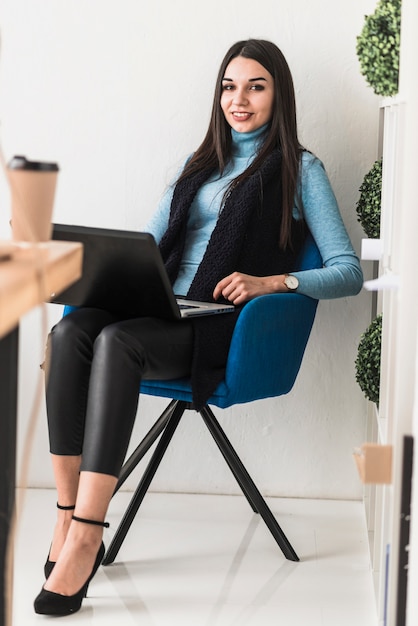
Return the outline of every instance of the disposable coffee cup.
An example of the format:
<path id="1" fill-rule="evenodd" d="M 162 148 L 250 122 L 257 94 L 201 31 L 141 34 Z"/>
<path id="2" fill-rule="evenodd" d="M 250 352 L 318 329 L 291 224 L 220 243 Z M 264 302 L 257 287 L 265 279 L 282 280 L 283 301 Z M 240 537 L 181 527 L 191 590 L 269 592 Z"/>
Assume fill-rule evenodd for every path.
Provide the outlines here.
<path id="1" fill-rule="evenodd" d="M 31 161 L 22 156 L 14 156 L 7 165 L 7 174 L 11 191 L 11 220 L 12 236 L 15 241 L 42 242 L 50 240 L 52 232 L 52 217 L 56 185 L 59 168 L 56 163 L 47 162 Z"/>

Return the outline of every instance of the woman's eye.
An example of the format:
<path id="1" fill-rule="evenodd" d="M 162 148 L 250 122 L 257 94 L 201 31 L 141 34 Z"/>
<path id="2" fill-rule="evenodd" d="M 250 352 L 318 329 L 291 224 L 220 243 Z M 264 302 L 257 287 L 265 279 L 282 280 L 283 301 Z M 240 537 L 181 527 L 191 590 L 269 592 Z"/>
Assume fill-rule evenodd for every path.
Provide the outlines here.
<path id="1" fill-rule="evenodd" d="M 265 86 L 262 84 L 251 84 L 247 87 L 249 91 L 261 91 L 265 89 Z M 222 85 L 222 91 L 231 91 L 236 89 L 236 87 L 234 84 L 226 83 Z"/>

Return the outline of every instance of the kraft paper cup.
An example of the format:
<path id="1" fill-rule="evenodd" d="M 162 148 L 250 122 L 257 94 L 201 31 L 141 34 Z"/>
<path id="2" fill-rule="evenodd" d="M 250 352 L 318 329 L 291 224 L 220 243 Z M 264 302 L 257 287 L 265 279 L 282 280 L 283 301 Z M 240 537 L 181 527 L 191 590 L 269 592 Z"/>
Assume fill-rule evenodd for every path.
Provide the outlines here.
<path id="1" fill-rule="evenodd" d="M 11 192 L 11 218 L 12 236 L 15 241 L 42 242 L 50 240 L 52 232 L 52 217 L 56 185 L 59 168 L 57 164 L 37 161 L 30 161 L 22 156 L 14 156 L 7 166 L 7 171 Z"/>

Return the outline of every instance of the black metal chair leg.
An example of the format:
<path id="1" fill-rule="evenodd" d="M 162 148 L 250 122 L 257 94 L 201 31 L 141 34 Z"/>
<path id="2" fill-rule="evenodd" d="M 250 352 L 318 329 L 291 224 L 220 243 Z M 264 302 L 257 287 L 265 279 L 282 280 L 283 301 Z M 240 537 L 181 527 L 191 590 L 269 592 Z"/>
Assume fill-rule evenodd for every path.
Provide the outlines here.
<path id="1" fill-rule="evenodd" d="M 261 494 L 258 490 L 227 437 L 210 408 L 207 405 L 200 413 L 226 461 L 231 468 L 234 468 L 233 472 L 244 491 L 245 495 L 250 494 L 250 501 L 254 503 L 261 516 L 287 559 L 293 561 L 300 561 L 292 546 L 283 532 Z"/>
<path id="2" fill-rule="evenodd" d="M 240 474 L 236 472 L 236 469 L 234 465 L 230 463 L 229 459 L 224 454 L 224 458 L 238 483 L 242 491 L 254 513 L 259 513 L 256 505 L 254 500 L 251 495 L 251 492 L 247 489 L 246 484 L 242 482 Z M 202 411 L 208 409 L 211 413 L 211 411 L 207 405 L 200 412 L 202 417 L 204 417 Z"/>
<path id="3" fill-rule="evenodd" d="M 178 402 L 173 399 L 139 444 L 122 467 L 117 484 L 115 488 L 114 495 L 118 491 L 123 484 L 157 439 L 163 431 L 169 420 L 177 403 Z"/>
<path id="4" fill-rule="evenodd" d="M 184 412 L 187 407 L 187 403 L 180 401 L 175 401 L 171 416 L 162 434 L 155 450 L 136 490 L 114 536 L 110 545 L 103 559 L 103 565 L 108 565 L 114 561 L 139 508 L 160 463 Z"/>

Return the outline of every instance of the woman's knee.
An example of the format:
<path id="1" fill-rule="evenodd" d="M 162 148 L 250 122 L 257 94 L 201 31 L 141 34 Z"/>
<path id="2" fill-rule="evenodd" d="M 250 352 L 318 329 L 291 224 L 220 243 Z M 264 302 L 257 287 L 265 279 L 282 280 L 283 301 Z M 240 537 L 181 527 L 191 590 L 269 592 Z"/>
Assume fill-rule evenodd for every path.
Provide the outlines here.
<path id="1" fill-rule="evenodd" d="M 73 351 L 74 346 L 78 344 L 78 337 L 80 330 L 74 322 L 67 316 L 59 321 L 51 330 L 48 336 L 46 348 L 46 365 L 48 370 L 52 357 L 57 358 L 57 357 L 68 356 L 68 353 Z"/>
<path id="2" fill-rule="evenodd" d="M 97 337 L 94 343 L 94 359 L 109 360 L 116 363 L 122 363 L 127 360 L 143 369 L 145 364 L 146 358 L 145 351 L 140 341 L 116 323 L 105 327 Z"/>
<path id="3" fill-rule="evenodd" d="M 74 338 L 79 334 L 81 330 L 79 326 L 75 323 L 70 314 L 62 318 L 58 323 L 53 326 L 50 332 L 49 336 L 53 342 L 62 343 L 68 341 L 74 341 Z"/>
<path id="4" fill-rule="evenodd" d="M 63 317 L 51 330 L 48 337 L 46 349 L 46 364 L 50 364 L 52 358 L 56 361 L 63 362 L 81 357 L 84 360 L 90 361 L 92 357 L 94 341 L 101 327 L 96 330 L 92 326 L 87 314 L 81 315 L 72 313 Z"/>
<path id="5" fill-rule="evenodd" d="M 104 327 L 114 321 L 114 316 L 104 311 L 88 308 L 80 308 L 63 317 L 52 329 L 50 335 L 53 341 L 60 344 L 68 342 L 73 345 L 85 344 L 91 347 L 98 335 Z"/>

